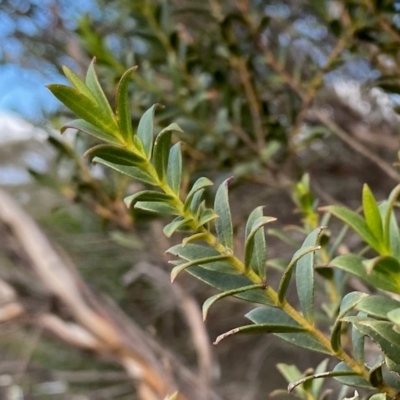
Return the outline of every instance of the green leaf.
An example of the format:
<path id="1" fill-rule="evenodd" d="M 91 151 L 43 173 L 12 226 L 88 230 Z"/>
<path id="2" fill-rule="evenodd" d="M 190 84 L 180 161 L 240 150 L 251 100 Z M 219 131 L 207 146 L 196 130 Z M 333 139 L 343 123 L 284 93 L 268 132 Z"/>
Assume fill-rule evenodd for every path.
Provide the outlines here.
<path id="1" fill-rule="evenodd" d="M 304 316 L 309 322 L 314 323 L 314 292 L 315 288 L 314 267 L 315 252 L 309 252 L 298 260 L 296 268 L 296 285 L 300 306 Z M 323 228 L 317 228 L 308 235 L 302 244 L 302 248 L 305 248 L 309 246 L 316 246 L 321 232 L 322 232 Z"/>
<path id="2" fill-rule="evenodd" d="M 63 133 L 69 128 L 78 130 L 89 134 L 101 140 L 118 145 L 122 144 L 119 138 L 112 135 L 86 121 L 82 119 L 77 119 L 69 122 L 61 128 L 61 133 Z"/>
<path id="3" fill-rule="evenodd" d="M 202 202 L 203 195 L 204 193 L 204 189 L 200 189 L 200 190 L 196 192 L 193 196 L 192 201 L 191 199 L 190 209 L 193 214 L 197 214 L 196 213 L 199 209 Z M 185 207 L 187 203 L 185 201 Z"/>
<path id="4" fill-rule="evenodd" d="M 312 387 L 311 392 L 314 397 L 315 398 L 321 400 L 320 396 L 320 392 L 322 388 L 324 381 L 320 380 L 317 380 L 312 383 Z M 316 375 L 326 372 L 329 361 L 329 359 L 325 359 L 319 364 L 315 370 Z"/>
<path id="5" fill-rule="evenodd" d="M 400 364 L 396 363 L 388 357 L 385 357 L 385 361 L 387 368 L 391 371 L 396 372 L 399 376 L 400 374 Z"/>
<path id="6" fill-rule="evenodd" d="M 193 235 L 187 237 L 182 240 L 182 246 L 184 247 L 188 244 L 194 241 L 199 241 L 204 239 L 209 235 L 206 233 L 197 233 Z"/>
<path id="7" fill-rule="evenodd" d="M 246 225 L 246 229 L 245 233 L 246 237 L 245 248 L 245 267 L 254 271 L 265 280 L 266 276 L 266 271 L 267 253 L 265 235 L 264 230 L 261 228 L 268 223 L 276 220 L 276 218 L 268 217 L 263 217 L 263 207 L 257 207 L 250 215 Z"/>
<path id="8" fill-rule="evenodd" d="M 387 315 L 387 319 L 388 318 L 397 325 L 399 325 L 400 327 L 400 308 L 395 308 L 397 309 L 390 310 Z M 398 305 L 397 307 L 399 307 Z"/>
<path id="9" fill-rule="evenodd" d="M 187 269 L 187 272 L 205 283 L 222 291 L 228 291 L 233 289 L 237 289 L 254 284 L 250 279 L 242 275 L 221 272 L 221 269 L 212 270 L 208 269 L 203 267 L 191 267 Z M 267 305 L 272 305 L 271 301 L 264 291 L 249 291 L 237 294 L 235 297 L 251 302 Z"/>
<path id="10" fill-rule="evenodd" d="M 368 275 L 370 275 L 373 270 L 377 268 L 380 271 L 384 273 L 385 269 L 388 274 L 398 274 L 400 271 L 400 264 L 398 260 L 393 257 L 389 256 L 378 256 L 378 257 L 371 259 L 363 261 L 363 265 L 365 268 Z"/>
<path id="11" fill-rule="evenodd" d="M 374 235 L 371 232 L 365 220 L 360 216 L 356 213 L 344 207 L 336 206 L 328 206 L 321 209 L 331 213 L 351 227 L 368 245 L 378 252 L 380 252 L 380 246 Z"/>
<path id="12" fill-rule="evenodd" d="M 360 302 L 363 298 L 367 296 L 367 294 L 359 292 L 351 292 L 344 296 L 341 303 L 339 313 L 333 327 L 331 335 L 331 343 L 332 349 L 336 352 L 341 349 L 341 331 L 342 323 L 341 319 Z"/>
<path id="13" fill-rule="evenodd" d="M 215 265 L 216 262 L 229 260 L 231 256 L 223 255 L 218 255 L 216 256 L 208 257 L 197 259 L 191 260 L 191 261 L 180 264 L 173 268 L 171 272 L 171 282 L 175 282 L 174 281 L 179 273 L 188 268 L 194 266 L 201 266 L 205 267 L 207 265 Z"/>
<path id="14" fill-rule="evenodd" d="M 389 297 L 381 295 L 371 295 L 364 298 L 357 304 L 356 308 L 360 311 L 364 312 L 367 314 L 375 317 L 384 319 L 389 318 L 388 313 L 400 307 L 400 302 Z"/>
<path id="15" fill-rule="evenodd" d="M 301 378 L 303 374 L 301 372 L 295 365 L 288 365 L 283 363 L 279 363 L 278 365 L 277 363 L 277 368 L 279 371 L 283 376 L 288 383 L 297 380 Z M 299 396 L 303 397 L 305 392 L 304 388 L 300 387 L 296 387 L 295 390 Z M 284 394 L 287 395 L 287 393 L 285 390 Z"/>
<path id="16" fill-rule="evenodd" d="M 396 246 L 399 250 L 399 236 L 393 236 L 391 231 L 394 229 L 392 220 L 394 220 L 393 209 L 396 201 L 400 194 L 400 185 L 397 185 L 392 191 L 384 207 L 385 211 L 383 221 L 384 238 L 386 243 L 390 243 L 391 246 Z M 400 250 L 393 255 L 400 255 L 397 254 Z M 397 225 L 397 222 L 393 222 Z M 397 230 L 398 232 L 398 227 Z"/>
<path id="17" fill-rule="evenodd" d="M 139 209 L 145 211 L 162 214 L 177 215 L 179 215 L 179 211 L 177 211 L 175 207 L 171 206 L 168 202 L 162 201 L 137 201 L 134 207 L 135 209 Z"/>
<path id="18" fill-rule="evenodd" d="M 183 132 L 181 128 L 174 122 L 167 127 L 162 130 L 156 137 L 153 151 L 153 163 L 155 167 L 157 173 L 160 180 L 163 182 L 167 174 L 168 163 L 170 150 L 171 140 L 172 134 L 175 130 L 175 132 Z"/>
<path id="19" fill-rule="evenodd" d="M 229 249 L 233 252 L 234 247 L 233 244 L 233 228 L 230 209 L 228 194 L 228 184 L 232 178 L 228 178 L 220 185 L 218 189 L 215 197 L 214 208 L 219 217 L 215 223 L 215 227 L 218 239 L 220 243 Z"/>
<path id="20" fill-rule="evenodd" d="M 300 325 L 284 312 L 282 309 L 274 307 L 259 307 L 252 310 L 244 316 L 257 324 L 267 324 L 290 325 L 294 327 L 300 327 Z M 307 333 L 278 333 L 275 335 L 294 345 L 299 347 L 303 347 L 314 351 L 329 354 L 329 350 L 325 349 L 320 343 Z"/>
<path id="21" fill-rule="evenodd" d="M 142 182 L 147 183 L 153 185 L 157 185 L 157 182 L 155 182 L 153 177 L 146 171 L 142 169 L 135 167 L 123 166 L 113 163 L 104 160 L 100 158 L 94 158 L 93 161 L 94 162 L 103 164 L 121 173 L 136 179 Z"/>
<path id="22" fill-rule="evenodd" d="M 383 377 L 382 366 L 384 362 L 385 361 L 379 361 L 375 366 L 371 367 L 370 371 L 369 372 L 369 381 L 372 386 L 376 388 L 381 387 L 384 382 Z"/>
<path id="23" fill-rule="evenodd" d="M 370 389 L 372 388 L 370 384 L 364 379 L 356 375 L 345 363 L 341 362 L 335 366 L 334 371 L 339 373 L 340 372 L 344 374 L 345 375 L 338 375 L 334 377 L 335 379 L 336 380 L 345 385 L 353 387 L 365 388 Z M 348 373 L 347 377 L 346 373 Z"/>
<path id="24" fill-rule="evenodd" d="M 173 198 L 173 197 L 167 194 L 161 192 L 148 190 L 144 190 L 146 191 L 141 191 L 129 196 L 125 197 L 124 201 L 127 207 L 129 208 L 133 205 L 132 204 L 138 201 L 162 201 L 167 202 L 174 199 Z"/>
<path id="25" fill-rule="evenodd" d="M 138 167 L 142 166 L 145 161 L 141 156 L 125 149 L 121 147 L 112 146 L 112 145 L 101 144 L 93 147 L 85 152 L 84 157 L 87 157 L 91 160 L 96 157 L 100 158 L 106 161 L 117 165 L 124 166 L 131 166 Z"/>
<path id="26" fill-rule="evenodd" d="M 329 349 L 327 349 L 322 345 L 318 341 L 308 334 L 306 333 L 290 334 L 292 333 L 284 333 L 280 334 L 275 334 L 280 338 L 295 346 L 304 348 L 320 353 L 327 354 L 331 354 Z"/>
<path id="27" fill-rule="evenodd" d="M 199 220 L 198 227 L 202 226 L 211 221 L 217 218 L 218 218 L 218 216 L 213 209 L 205 209 L 201 214 Z"/>
<path id="28" fill-rule="evenodd" d="M 99 82 L 94 68 L 95 58 L 93 58 L 92 62 L 91 62 L 87 71 L 86 78 L 86 85 L 92 93 L 95 98 L 97 103 L 109 120 L 114 120 L 114 114 Z"/>
<path id="29" fill-rule="evenodd" d="M 284 325 L 295 327 L 302 327 L 298 323 L 287 314 L 281 309 L 276 307 L 257 307 L 246 314 L 245 317 L 251 321 L 256 324 L 260 324 L 279 325 L 279 326 Z"/>
<path id="30" fill-rule="evenodd" d="M 154 104 L 153 106 L 146 111 L 140 119 L 137 131 L 137 135 L 141 141 L 143 145 L 144 150 L 147 157 L 149 159 L 151 158 L 154 138 L 154 126 L 153 122 L 155 109 L 162 105 L 158 104 Z"/>
<path id="31" fill-rule="evenodd" d="M 86 85 L 81 79 L 80 77 L 67 67 L 63 65 L 62 69 L 65 75 L 69 81 L 74 87 L 76 90 L 95 102 L 96 104 L 96 99 L 95 97 Z"/>
<path id="32" fill-rule="evenodd" d="M 363 334 L 369 336 L 372 340 L 378 344 L 384 354 L 398 364 L 400 364 L 400 335 L 393 330 L 393 323 L 384 321 L 379 321 L 367 318 L 351 317 L 346 317 L 342 320 L 352 323 L 353 326 Z"/>
<path id="33" fill-rule="evenodd" d="M 375 394 L 370 397 L 369 396 L 369 400 L 389 400 L 387 395 L 385 394 L 387 393 L 377 393 Z"/>
<path id="34" fill-rule="evenodd" d="M 182 176 L 182 161 L 181 146 L 179 142 L 172 146 L 169 153 L 168 165 L 167 170 L 167 181 L 169 185 L 178 196 L 180 191 Z"/>
<path id="35" fill-rule="evenodd" d="M 190 221 L 180 216 L 176 218 L 175 218 L 172 222 L 166 225 L 163 230 L 164 233 L 168 238 L 172 236 L 172 234 L 184 225 L 188 223 Z"/>
<path id="36" fill-rule="evenodd" d="M 205 321 L 207 317 L 209 310 L 214 303 L 223 298 L 236 295 L 237 294 L 245 292 L 252 290 L 263 288 L 263 284 L 252 284 L 254 285 L 245 286 L 241 288 L 237 289 L 234 289 L 220 293 L 209 298 L 203 303 L 202 309 L 203 321 Z"/>
<path id="37" fill-rule="evenodd" d="M 190 262 L 195 260 L 207 258 L 212 257 L 217 257 L 221 255 L 219 252 L 212 248 L 201 245 L 189 243 L 184 246 L 182 245 L 178 245 L 174 246 L 167 250 L 167 252 L 173 255 L 177 256 Z M 214 270 L 218 270 L 224 273 L 232 273 L 236 274 L 237 272 L 234 266 L 229 262 L 225 261 L 223 262 L 216 262 L 204 264 L 203 267 L 209 269 Z"/>
<path id="38" fill-rule="evenodd" d="M 363 210 L 366 222 L 367 225 L 370 231 L 374 236 L 378 243 L 384 247 L 386 245 L 382 242 L 384 241 L 383 234 L 382 220 L 380 212 L 375 198 L 368 185 L 364 183 L 362 195 Z"/>
<path id="39" fill-rule="evenodd" d="M 197 192 L 206 187 L 209 186 L 213 185 L 213 182 L 207 178 L 203 177 L 199 177 L 193 185 L 186 198 L 185 203 L 185 209 L 188 209 L 192 202 L 194 196 Z"/>
<path id="40" fill-rule="evenodd" d="M 385 262 L 376 264 L 373 270 L 368 275 L 363 264 L 365 260 L 362 256 L 351 254 L 345 254 L 347 255 L 340 256 L 331 261 L 330 265 L 350 273 L 358 277 L 374 287 L 396 293 L 400 293 L 400 276 L 398 271 L 392 271 L 388 269 L 393 263 L 387 263 Z"/>
<path id="41" fill-rule="evenodd" d="M 289 393 L 293 391 L 296 387 L 305 383 L 309 381 L 312 381 L 316 379 L 327 378 L 332 377 L 353 376 L 355 375 L 354 371 L 327 371 L 329 372 L 324 372 L 317 374 L 309 375 L 289 384 L 288 387 L 288 391 Z"/>
<path id="42" fill-rule="evenodd" d="M 184 246 L 181 244 L 176 245 L 168 249 L 166 252 L 173 255 L 184 259 L 189 261 L 200 258 L 209 257 L 215 256 L 220 254 L 218 251 L 210 247 L 191 243 Z"/>
<path id="43" fill-rule="evenodd" d="M 365 340 L 364 341 L 365 336 L 359 331 L 354 327 L 353 326 L 351 331 L 353 356 L 356 361 L 361 364 L 364 364 L 365 360 L 365 348 L 364 344 Z M 360 317 L 365 317 L 365 313 L 361 312 L 357 314 Z M 367 299 L 370 297 L 365 297 L 367 298 L 362 299 L 359 304 L 365 299 Z"/>
<path id="44" fill-rule="evenodd" d="M 122 76 L 120 80 L 117 88 L 116 99 L 116 114 L 120 131 L 125 143 L 132 143 L 133 134 L 131 116 L 129 98 L 128 89 L 131 76 L 137 69 L 137 66 L 134 66 L 126 71 Z"/>
<path id="45" fill-rule="evenodd" d="M 281 305 L 285 301 L 287 289 L 288 289 L 293 270 L 294 267 L 299 260 L 308 253 L 313 252 L 319 249 L 319 246 L 308 246 L 310 247 L 301 248 L 294 254 L 281 279 L 278 291 L 278 298 Z"/>
<path id="46" fill-rule="evenodd" d="M 214 342 L 215 346 L 224 339 L 229 336 L 236 334 L 243 334 L 254 333 L 258 334 L 269 333 L 278 333 L 297 332 L 301 332 L 305 330 L 300 327 L 287 326 L 283 325 L 282 326 L 276 325 L 260 325 L 249 325 L 235 328 L 223 334 L 218 336 Z"/>
<path id="47" fill-rule="evenodd" d="M 101 107 L 92 100 L 79 92 L 75 89 L 64 85 L 57 84 L 53 84 L 47 86 L 56 98 L 81 118 L 100 129 L 103 130 L 113 136 L 118 137 L 119 133 L 118 128 L 115 123 L 114 119 L 110 118 L 101 108 Z"/>

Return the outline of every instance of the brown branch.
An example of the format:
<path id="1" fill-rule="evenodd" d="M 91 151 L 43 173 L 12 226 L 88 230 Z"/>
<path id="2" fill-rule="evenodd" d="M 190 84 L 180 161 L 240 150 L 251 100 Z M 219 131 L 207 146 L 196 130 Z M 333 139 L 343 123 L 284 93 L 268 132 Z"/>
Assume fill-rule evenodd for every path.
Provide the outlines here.
<path id="1" fill-rule="evenodd" d="M 240 80 L 243 86 L 248 103 L 252 119 L 253 127 L 258 149 L 259 153 L 265 146 L 265 137 L 262 125 L 262 114 L 258 97 L 256 90 L 252 83 L 250 74 L 245 61 L 242 57 L 233 57 L 231 61 L 234 67 L 238 72 Z"/>
<path id="2" fill-rule="evenodd" d="M 173 374 L 178 371 L 179 390 L 183 393 L 178 396 L 178 400 L 201 399 L 202 383 L 194 375 L 171 356 L 167 357 L 169 365 L 173 365 L 173 370 L 160 363 L 160 352 L 165 358 L 167 353 L 158 346 L 115 306 L 93 294 L 81 279 L 70 260 L 56 251 L 32 219 L 21 210 L 13 199 L 0 189 L 0 222 L 8 227 L 8 233 L 20 244 L 20 248 L 13 250 L 25 253 L 32 269 L 49 294 L 56 297 L 68 310 L 70 314 L 68 321 L 55 314 L 44 312 L 34 318 L 24 318 L 33 324 L 47 329 L 74 346 L 92 350 L 99 354 L 106 355 L 118 362 L 124 367 L 130 377 L 135 380 L 140 400 L 160 400 L 177 389 L 178 384 Z M 8 302 L 3 304 L 0 313 L 7 320 L 23 316 L 29 317 L 30 313 L 16 298 L 16 291 L 3 285 L 4 290 L 0 293 L 0 297 L 8 298 Z M 12 303 L 14 312 L 6 312 Z M 209 398 L 214 399 L 217 397 L 213 394 Z"/>
<path id="3" fill-rule="evenodd" d="M 318 110 L 313 110 L 313 115 L 334 134 L 338 137 L 350 147 L 358 153 L 362 155 L 373 163 L 395 181 L 400 182 L 400 175 L 392 166 L 370 150 L 358 141 L 345 131 L 323 112 Z"/>

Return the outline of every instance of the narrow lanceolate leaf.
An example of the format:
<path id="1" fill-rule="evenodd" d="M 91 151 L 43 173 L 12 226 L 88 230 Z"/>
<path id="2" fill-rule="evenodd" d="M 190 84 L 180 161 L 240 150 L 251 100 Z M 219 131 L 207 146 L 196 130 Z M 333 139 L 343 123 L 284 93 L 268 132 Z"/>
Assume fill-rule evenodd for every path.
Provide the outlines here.
<path id="1" fill-rule="evenodd" d="M 256 324 L 277 325 L 285 325 L 299 328 L 301 326 L 281 309 L 274 307 L 257 307 L 246 314 L 245 317 L 251 321 Z"/>
<path id="2" fill-rule="evenodd" d="M 114 120 L 114 115 L 109 103 L 99 82 L 94 68 L 95 59 L 93 59 L 87 71 L 86 78 L 86 85 L 91 92 L 95 98 L 97 103 L 100 107 L 105 115 L 106 115 L 109 120 Z"/>
<path id="3" fill-rule="evenodd" d="M 199 218 L 198 227 L 202 226 L 211 221 L 217 218 L 218 218 L 218 216 L 213 209 L 206 209 L 202 211 L 200 216 Z"/>
<path id="4" fill-rule="evenodd" d="M 74 87 L 77 91 L 81 93 L 95 102 L 96 102 L 96 100 L 94 96 L 87 86 L 86 85 L 81 79 L 80 77 L 67 67 L 63 65 L 62 69 L 65 75 L 69 81 Z"/>
<path id="5" fill-rule="evenodd" d="M 391 262 L 388 263 L 384 261 L 376 264 L 369 274 L 368 274 L 364 265 L 365 259 L 360 256 L 352 254 L 347 254 L 345 255 L 336 257 L 330 264 L 333 267 L 339 268 L 356 276 L 363 280 L 374 287 L 396 293 L 400 293 L 400 272 L 398 268 L 391 270 L 392 267 L 397 265 Z"/>
<path id="6" fill-rule="evenodd" d="M 175 123 L 171 123 L 168 127 L 165 128 L 157 135 L 153 149 L 153 163 L 155 166 L 156 171 L 160 180 L 163 181 L 167 174 L 169 155 L 171 142 L 172 132 L 183 132 L 181 128 Z"/>
<path id="7" fill-rule="evenodd" d="M 331 213 L 351 227 L 367 244 L 375 250 L 379 252 L 380 251 L 380 247 L 379 243 L 374 236 L 370 230 L 366 222 L 361 216 L 354 212 L 344 207 L 336 206 L 329 206 L 323 208 L 323 210 Z"/>
<path id="8" fill-rule="evenodd" d="M 198 233 L 184 238 L 182 241 L 182 245 L 183 247 L 190 243 L 194 241 L 199 241 L 204 240 L 207 238 L 208 234 L 206 233 Z"/>
<path id="9" fill-rule="evenodd" d="M 385 225 L 384 227 L 384 238 L 386 247 L 390 249 L 390 254 L 397 259 L 400 259 L 400 242 L 398 239 L 400 235 L 400 231 L 396 217 L 393 213 L 389 213 L 388 231 L 387 233 Z M 389 205 L 388 201 L 386 201 L 381 203 L 379 207 L 382 217 L 385 218 Z"/>
<path id="10" fill-rule="evenodd" d="M 69 122 L 61 128 L 61 133 L 63 133 L 69 128 L 78 130 L 89 134 L 103 141 L 119 145 L 122 143 L 119 138 L 105 131 L 86 121 L 82 119 L 78 119 Z"/>
<path id="11" fill-rule="evenodd" d="M 376 239 L 380 244 L 384 245 L 383 240 L 383 231 L 382 220 L 378 206 L 375 198 L 368 185 L 364 184 L 363 188 L 362 197 L 363 210 L 366 222 L 369 229 Z"/>
<path id="12" fill-rule="evenodd" d="M 384 360 L 380 360 L 375 366 L 371 367 L 370 371 L 369 372 L 369 381 L 372 386 L 378 388 L 378 387 L 382 387 L 382 385 L 384 382 L 382 368 L 383 363 L 384 365 Z"/>
<path id="13" fill-rule="evenodd" d="M 193 185 L 186 198 L 185 202 L 187 205 L 187 207 L 185 203 L 186 208 L 189 206 L 196 192 L 208 186 L 214 185 L 213 184 L 213 182 L 207 178 L 203 177 L 199 177 Z"/>
<path id="14" fill-rule="evenodd" d="M 215 223 L 215 227 L 218 239 L 224 246 L 233 251 L 233 228 L 230 209 L 228 194 L 228 185 L 231 178 L 227 178 L 219 187 L 216 194 L 215 198 L 214 209 L 219 217 Z"/>
<path id="15" fill-rule="evenodd" d="M 133 135 L 131 118 L 129 98 L 129 95 L 128 91 L 130 78 L 133 73 L 138 68 L 135 66 L 126 71 L 123 75 L 120 80 L 117 88 L 116 99 L 116 114 L 121 135 L 126 143 L 130 143 Z"/>
<path id="16" fill-rule="evenodd" d="M 220 293 L 209 298 L 203 303 L 202 309 L 203 321 L 205 321 L 207 317 L 209 310 L 214 303 L 223 298 L 231 296 L 248 291 L 262 288 L 264 286 L 261 284 L 252 284 L 254 285 L 245 286 L 241 288 L 227 291 Z"/>
<path id="17" fill-rule="evenodd" d="M 365 297 L 367 297 L 367 294 L 359 292 L 351 292 L 346 295 L 342 300 L 340 307 L 339 313 L 333 327 L 331 337 L 331 344 L 332 348 L 336 353 L 341 347 L 341 336 L 342 318 L 351 310 Z"/>
<path id="18" fill-rule="evenodd" d="M 281 304 L 285 301 L 286 295 L 287 290 L 289 285 L 293 270 L 296 264 L 302 257 L 311 252 L 313 252 L 319 249 L 319 246 L 307 246 L 309 247 L 301 248 L 295 252 L 281 279 L 278 292 L 278 298 Z"/>
<path id="19" fill-rule="evenodd" d="M 352 327 L 351 331 L 351 335 L 352 349 L 353 357 L 356 361 L 362 365 L 365 361 L 365 337 L 363 334 L 353 327 Z M 363 313 L 358 313 L 358 316 L 365 316 L 365 314 Z"/>
<path id="20" fill-rule="evenodd" d="M 162 192 L 153 191 L 149 190 L 145 190 L 126 197 L 124 201 L 127 207 L 130 208 L 135 202 L 140 201 L 164 201 L 169 202 L 167 201 L 173 200 L 173 197 L 169 195 Z"/>
<path id="21" fill-rule="evenodd" d="M 175 207 L 171 206 L 168 202 L 162 201 L 137 201 L 134 207 L 135 209 L 139 209 L 145 211 L 162 214 L 175 215 L 179 215 L 179 213 L 176 209 Z"/>
<path id="22" fill-rule="evenodd" d="M 182 176 L 182 160 L 181 147 L 180 143 L 177 143 L 173 146 L 172 146 L 169 152 L 168 166 L 167 169 L 167 181 L 169 185 L 178 196 L 180 191 Z"/>
<path id="23" fill-rule="evenodd" d="M 142 182 L 147 183 L 151 185 L 157 185 L 157 182 L 155 182 L 153 177 L 143 169 L 135 167 L 119 165 L 111 162 L 106 161 L 99 157 L 95 157 L 92 162 L 103 164 L 121 173 L 131 177 Z"/>
<path id="24" fill-rule="evenodd" d="M 353 327 L 363 334 L 370 337 L 380 348 L 383 353 L 388 357 L 398 364 L 400 364 L 400 334 L 393 329 L 393 322 L 379 321 L 374 319 L 354 317 L 346 317 L 342 320 L 352 323 Z"/>
<path id="25" fill-rule="evenodd" d="M 299 379 L 303 376 L 303 373 L 294 365 L 290 365 L 282 363 L 278 363 L 280 364 L 277 364 L 277 368 L 281 374 L 285 379 L 288 383 L 295 381 Z M 296 387 L 295 390 L 298 395 L 304 397 L 305 392 L 304 388 L 300 387 Z M 282 392 L 282 394 L 287 394 L 286 390 L 285 392 Z"/>
<path id="26" fill-rule="evenodd" d="M 124 149 L 125 148 L 102 144 L 93 147 L 85 152 L 84 157 L 87 157 L 91 160 L 96 157 L 100 158 L 106 161 L 122 166 L 133 166 L 138 167 L 142 166 L 145 161 L 140 155 L 134 153 Z"/>
<path id="27" fill-rule="evenodd" d="M 346 376 L 346 374 L 334 376 L 334 379 L 345 385 L 353 387 L 366 388 L 371 389 L 372 387 L 369 382 L 362 378 L 356 375 L 354 371 L 344 363 L 340 362 L 334 367 L 334 372 L 348 373 Z"/>
<path id="28" fill-rule="evenodd" d="M 118 128 L 115 123 L 115 121 L 105 114 L 101 107 L 92 100 L 79 92 L 74 88 L 58 84 L 53 84 L 47 86 L 54 96 L 81 118 L 110 134 L 117 136 L 118 134 Z"/>
<path id="29" fill-rule="evenodd" d="M 189 205 L 190 207 L 191 212 L 194 214 L 196 214 L 199 209 L 200 205 L 203 201 L 204 189 L 201 189 L 195 193 Z M 185 202 L 185 210 L 188 203 L 189 202 Z"/>
<path id="30" fill-rule="evenodd" d="M 245 247 L 245 266 L 247 270 L 251 269 L 263 278 L 265 278 L 266 260 L 267 262 L 266 250 L 266 246 L 264 230 L 262 228 L 267 224 L 276 220 L 276 218 L 270 217 L 266 217 L 262 216 L 255 220 L 246 238 Z"/>
<path id="31" fill-rule="evenodd" d="M 154 116 L 155 108 L 161 105 L 155 104 L 144 113 L 139 122 L 137 131 L 137 135 L 140 139 L 143 145 L 144 150 L 147 157 L 149 159 L 151 158 L 154 136 Z"/>
<path id="32" fill-rule="evenodd" d="M 319 342 L 307 333 L 278 333 L 274 335 L 297 347 L 301 347 L 319 353 L 331 355 L 331 350 L 326 348 Z"/>
<path id="33" fill-rule="evenodd" d="M 390 310 L 387 315 L 387 319 L 388 318 L 398 326 L 400 327 L 400 308 L 395 308 L 397 309 Z"/>
<path id="34" fill-rule="evenodd" d="M 394 220 L 393 211 L 394 206 L 400 194 L 400 185 L 397 185 L 392 191 L 386 203 L 385 212 L 383 222 L 384 235 L 385 241 L 393 246 L 392 239 L 396 240 L 394 242 L 399 242 L 397 237 L 393 238 L 391 234 L 392 222 L 393 218 Z"/>
<path id="35" fill-rule="evenodd" d="M 228 260 L 231 256 L 223 255 L 216 255 L 218 256 L 207 257 L 199 259 L 197 259 L 184 263 L 181 264 L 173 268 L 171 272 L 171 282 L 173 282 L 176 278 L 179 273 L 188 268 L 194 266 L 202 266 L 206 264 L 215 263 L 215 262 Z"/>
<path id="36" fill-rule="evenodd" d="M 172 222 L 166 225 L 163 229 L 164 234 L 168 237 L 170 237 L 181 227 L 189 222 L 189 220 L 180 216 L 176 218 L 172 221 Z"/>
<path id="37" fill-rule="evenodd" d="M 392 311 L 400 308 L 400 302 L 387 296 L 381 295 L 371 295 L 364 298 L 356 305 L 357 310 L 361 311 L 369 315 L 379 318 L 384 319 L 389 317 L 388 313 Z"/>
<path id="38" fill-rule="evenodd" d="M 214 342 L 215 346 L 221 341 L 227 337 L 236 334 L 245 334 L 254 333 L 258 334 L 265 333 L 279 333 L 298 332 L 302 332 L 305 330 L 300 327 L 288 326 L 284 325 L 280 326 L 281 325 L 274 325 L 263 324 L 259 325 L 249 325 L 235 328 L 223 334 L 218 336 Z"/>
<path id="39" fill-rule="evenodd" d="M 315 252 L 310 252 L 305 255 L 297 262 L 296 271 L 296 285 L 301 309 L 305 318 L 312 323 L 314 322 L 314 292 L 315 288 L 314 265 Z M 323 228 L 317 228 L 308 235 L 302 244 L 302 248 L 310 246 L 316 246 L 318 242 L 318 239 Z"/>
<path id="40" fill-rule="evenodd" d="M 316 379 L 322 379 L 330 377 L 347 376 L 353 376 L 355 375 L 354 371 L 350 370 L 351 371 L 330 371 L 312 375 L 307 375 L 307 376 L 289 384 L 288 387 L 288 391 L 289 393 L 293 391 L 296 387 L 310 381 L 312 381 Z"/>

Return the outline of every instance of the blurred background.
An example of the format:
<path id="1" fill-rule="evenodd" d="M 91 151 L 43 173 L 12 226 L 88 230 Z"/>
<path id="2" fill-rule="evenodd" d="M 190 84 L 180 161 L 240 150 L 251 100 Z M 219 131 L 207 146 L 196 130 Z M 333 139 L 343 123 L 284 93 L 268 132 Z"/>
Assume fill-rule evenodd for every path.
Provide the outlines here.
<path id="1" fill-rule="evenodd" d="M 226 0 L 108 0 L 0 0 L 0 185 L 36 221 L 55 249 L 62 249 L 78 276 L 79 285 L 94 294 L 109 315 L 121 315 L 123 326 L 131 323 L 148 343 L 142 346 L 158 360 L 158 367 L 181 380 L 190 375 L 204 398 L 262 400 L 272 392 L 287 399 L 286 382 L 275 362 L 297 365 L 300 370 L 316 365 L 323 359 L 281 343 L 271 336 L 237 337 L 212 347 L 215 336 L 242 323 L 250 306 L 231 298 L 216 305 L 204 326 L 198 308 L 215 291 L 184 275 L 171 287 L 165 250 L 178 240 L 162 236 L 163 219 L 124 208 L 123 197 L 140 189 L 142 185 L 87 162 L 81 156 L 95 140 L 70 129 L 62 137 L 58 129 L 73 117 L 44 87 L 50 83 L 67 83 L 60 68 L 65 64 L 83 78 L 93 56 L 100 80 L 112 104 L 117 82 L 128 67 L 139 65 L 131 83 L 130 104 L 134 127 L 145 110 L 156 102 L 166 106 L 156 112 L 157 131 L 174 121 L 182 127 L 186 170 L 185 189 L 200 175 L 209 177 L 217 184 L 232 175 L 231 202 L 239 249 L 246 219 L 255 206 L 265 205 L 265 214 L 279 218 L 268 239 L 271 259 L 290 259 L 296 234 L 287 237 L 291 226 L 306 223 L 318 205 L 342 203 L 357 209 L 363 182 L 368 183 L 379 199 L 383 199 L 400 179 L 400 173 L 392 164 L 398 160 L 400 93 L 400 2 L 391 0 Z M 83 345 L 37 322 L 45 312 L 67 323 L 74 321 L 74 313 L 41 281 L 19 247 L 13 241 L 5 223 L 0 220 L 0 275 L 4 292 L 25 308 L 15 319 L 0 314 L 0 399 L 146 399 L 133 382 L 124 358 L 97 347 Z M 307 173 L 310 184 L 295 185 Z M 273 285 L 276 272 L 272 271 L 270 279 Z"/>

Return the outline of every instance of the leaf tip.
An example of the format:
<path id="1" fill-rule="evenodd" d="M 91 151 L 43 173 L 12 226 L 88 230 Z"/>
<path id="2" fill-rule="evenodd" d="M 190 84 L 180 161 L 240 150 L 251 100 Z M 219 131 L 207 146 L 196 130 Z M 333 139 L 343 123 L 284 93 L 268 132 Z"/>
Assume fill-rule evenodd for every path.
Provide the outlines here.
<path id="1" fill-rule="evenodd" d="M 227 337 L 232 335 L 238 332 L 239 332 L 240 329 L 239 328 L 235 328 L 218 336 L 214 342 L 212 343 L 215 345 L 219 344 L 221 341 Z"/>

